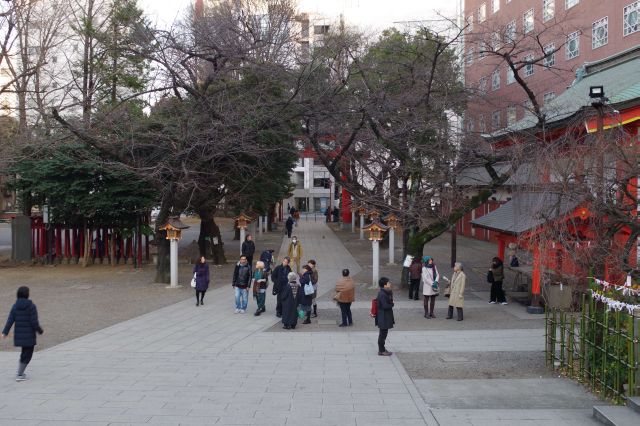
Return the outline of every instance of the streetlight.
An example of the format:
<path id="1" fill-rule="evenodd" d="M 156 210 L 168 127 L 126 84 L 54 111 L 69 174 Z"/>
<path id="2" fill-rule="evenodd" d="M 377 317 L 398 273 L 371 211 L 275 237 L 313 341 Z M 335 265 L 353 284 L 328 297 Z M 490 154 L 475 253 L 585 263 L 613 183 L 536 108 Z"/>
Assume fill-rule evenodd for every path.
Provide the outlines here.
<path id="1" fill-rule="evenodd" d="M 389 265 L 395 265 L 395 229 L 398 225 L 399 219 L 397 216 L 391 213 L 385 217 L 388 228 L 389 226 Z"/>
<path id="2" fill-rule="evenodd" d="M 178 288 L 178 242 L 181 238 L 181 231 L 190 227 L 180 221 L 179 217 L 170 217 L 166 223 L 158 229 L 166 231 L 166 239 L 170 240 L 170 286 L 167 288 Z"/>
<path id="3" fill-rule="evenodd" d="M 366 212 L 366 209 L 363 204 L 358 207 L 358 213 L 360 217 L 360 240 L 364 240 L 364 216 Z"/>
<path id="4" fill-rule="evenodd" d="M 240 232 L 240 254 L 242 254 L 242 243 L 243 243 L 245 239 L 246 229 L 251 221 L 251 218 L 243 212 L 241 212 L 239 216 L 234 219 L 237 221 L 237 227 L 239 228 Z"/>
<path id="5" fill-rule="evenodd" d="M 376 219 L 370 224 L 365 228 L 369 233 L 369 240 L 372 241 L 373 261 L 373 266 L 372 279 L 374 288 L 378 286 L 379 274 L 379 243 L 382 239 L 382 235 L 385 231 L 389 229 L 388 227 Z"/>

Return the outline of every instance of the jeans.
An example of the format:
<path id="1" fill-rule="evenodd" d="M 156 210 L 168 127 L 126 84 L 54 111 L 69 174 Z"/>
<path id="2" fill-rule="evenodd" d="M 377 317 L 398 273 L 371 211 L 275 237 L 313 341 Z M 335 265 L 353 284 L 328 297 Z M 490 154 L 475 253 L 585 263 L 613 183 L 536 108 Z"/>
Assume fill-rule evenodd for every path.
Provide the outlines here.
<path id="1" fill-rule="evenodd" d="M 379 329 L 378 345 L 379 351 L 380 352 L 386 352 L 385 344 L 389 329 Z"/>
<path id="2" fill-rule="evenodd" d="M 353 324 L 352 315 L 350 307 L 351 307 L 351 303 L 344 303 L 340 302 L 338 304 L 340 308 L 342 317 L 342 325 L 345 325 L 344 326 Z"/>
<path id="3" fill-rule="evenodd" d="M 503 286 L 503 281 L 494 281 L 491 285 L 490 300 L 499 303 L 506 302 L 505 293 L 502 286 Z"/>
<path id="4" fill-rule="evenodd" d="M 234 287 L 235 289 L 235 307 L 236 309 L 245 310 L 247 309 L 248 301 L 248 290 L 249 289 L 245 288 Z"/>

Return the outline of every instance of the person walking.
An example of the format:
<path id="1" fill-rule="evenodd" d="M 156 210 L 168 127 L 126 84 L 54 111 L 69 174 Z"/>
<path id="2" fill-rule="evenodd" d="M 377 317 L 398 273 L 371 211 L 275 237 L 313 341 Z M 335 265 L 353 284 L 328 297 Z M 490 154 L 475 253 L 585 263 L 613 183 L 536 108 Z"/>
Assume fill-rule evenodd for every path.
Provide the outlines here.
<path id="1" fill-rule="evenodd" d="M 420 287 L 420 282 L 422 275 L 422 265 L 420 257 L 414 257 L 410 266 L 409 269 L 410 284 L 409 291 L 409 300 L 418 300 L 419 298 L 418 294 Z"/>
<path id="2" fill-rule="evenodd" d="M 312 306 L 313 308 L 312 317 L 317 317 L 317 306 L 316 302 L 317 296 L 317 286 L 319 278 L 316 261 L 314 259 L 310 259 L 307 264 L 311 269 L 311 281 L 314 288 L 314 291 L 312 299 Z"/>
<path id="3" fill-rule="evenodd" d="M 394 302 L 393 299 L 392 284 L 386 276 L 379 279 L 379 292 L 377 296 L 377 314 L 375 320 L 375 325 L 379 328 L 378 345 L 378 355 L 383 356 L 389 356 L 393 354 L 387 350 L 385 345 L 388 332 L 393 327 L 395 323 L 393 311 Z"/>
<path id="4" fill-rule="evenodd" d="M 255 251 L 255 244 L 251 234 L 249 234 L 245 237 L 245 241 L 242 243 L 241 250 L 241 254 L 246 256 L 248 264 L 251 266 L 253 265 L 253 258 Z"/>
<path id="5" fill-rule="evenodd" d="M 350 272 L 349 269 L 342 269 L 342 276 L 335 286 L 335 291 L 336 293 L 334 297 L 340 309 L 342 321 L 339 327 L 353 326 L 353 323 L 351 309 L 351 305 L 355 298 L 355 283 L 352 277 L 349 276 Z"/>
<path id="6" fill-rule="evenodd" d="M 266 292 L 268 285 L 267 279 L 268 275 L 265 269 L 264 262 L 260 261 L 256 261 L 256 269 L 253 275 L 252 281 L 253 293 L 255 299 L 257 303 L 257 309 L 253 316 L 258 316 L 262 313 L 266 311 L 265 304 L 266 296 Z"/>
<path id="7" fill-rule="evenodd" d="M 453 316 L 453 309 L 455 306 L 457 313 L 457 321 L 463 321 L 464 294 L 466 282 L 466 276 L 463 270 L 463 266 L 461 262 L 455 262 L 453 271 L 454 272 L 451 280 L 449 302 L 447 319 L 451 319 Z"/>
<path id="8" fill-rule="evenodd" d="M 294 220 L 292 216 L 290 215 L 287 219 L 285 223 L 285 227 L 287 236 L 289 238 L 291 238 L 291 236 L 294 224 Z"/>
<path id="9" fill-rule="evenodd" d="M 491 264 L 488 275 L 488 280 L 491 284 L 490 300 L 489 303 L 492 304 L 499 303 L 503 305 L 507 305 L 508 304 L 506 300 L 505 293 L 503 289 L 504 272 L 504 268 L 502 260 L 498 257 L 494 257 Z"/>
<path id="10" fill-rule="evenodd" d="M 292 272 L 290 265 L 290 257 L 285 257 L 281 263 L 283 264 L 276 266 L 271 274 L 271 278 L 273 285 L 272 295 L 277 296 L 276 313 L 276 317 L 282 317 L 282 295 L 288 284 L 288 274 Z"/>
<path id="11" fill-rule="evenodd" d="M 295 329 L 298 319 L 298 314 L 297 310 L 298 302 L 298 295 L 301 290 L 298 281 L 298 275 L 293 272 L 289 272 L 287 276 L 287 282 L 285 283 L 281 292 L 282 298 L 282 321 L 284 329 Z"/>
<path id="12" fill-rule="evenodd" d="M 267 249 L 261 253 L 259 260 L 263 262 L 264 266 L 264 271 L 268 274 L 272 273 L 271 272 L 271 267 L 273 263 L 273 254 L 274 250 L 272 249 Z"/>
<path id="13" fill-rule="evenodd" d="M 203 305 L 203 299 L 206 292 L 209 286 L 210 280 L 210 274 L 209 267 L 204 256 L 202 256 L 199 261 L 194 265 L 193 272 L 195 276 L 196 281 L 196 285 L 195 289 L 196 293 L 196 306 Z"/>
<path id="14" fill-rule="evenodd" d="M 17 291 L 17 299 L 11 310 L 4 328 L 1 335 L 2 339 L 6 338 L 11 328 L 15 323 L 14 332 L 14 346 L 21 347 L 21 353 L 17 372 L 15 380 L 19 382 L 27 379 L 25 371 L 32 358 L 36 341 L 36 332 L 41 335 L 44 332 L 39 323 L 36 305 L 29 299 L 29 288 L 25 286 L 20 286 Z"/>
<path id="15" fill-rule="evenodd" d="M 303 254 L 303 249 L 301 244 L 298 240 L 297 236 L 294 235 L 289 245 L 288 249 L 288 253 L 287 255 L 291 260 L 293 264 L 292 269 L 293 272 L 300 273 L 300 262 L 302 258 Z"/>
<path id="16" fill-rule="evenodd" d="M 306 315 L 303 324 L 310 324 L 311 310 L 312 303 L 313 297 L 313 293 L 307 295 L 304 289 L 307 284 L 312 283 L 311 279 L 312 275 L 312 268 L 308 265 L 303 265 L 303 274 L 300 278 L 300 285 L 301 287 L 298 294 L 298 304 L 300 305 L 300 309 L 305 312 Z"/>
<path id="17" fill-rule="evenodd" d="M 251 277 L 251 267 L 248 263 L 246 256 L 242 255 L 234 270 L 233 281 L 232 285 L 235 290 L 235 313 L 239 313 L 244 314 L 246 311 L 248 303 L 248 289 Z"/>
<path id="18" fill-rule="evenodd" d="M 436 297 L 439 293 L 439 285 L 438 280 L 440 279 L 437 268 L 432 257 L 424 255 L 423 260 L 422 274 L 424 306 L 424 318 L 435 318 L 434 310 Z"/>

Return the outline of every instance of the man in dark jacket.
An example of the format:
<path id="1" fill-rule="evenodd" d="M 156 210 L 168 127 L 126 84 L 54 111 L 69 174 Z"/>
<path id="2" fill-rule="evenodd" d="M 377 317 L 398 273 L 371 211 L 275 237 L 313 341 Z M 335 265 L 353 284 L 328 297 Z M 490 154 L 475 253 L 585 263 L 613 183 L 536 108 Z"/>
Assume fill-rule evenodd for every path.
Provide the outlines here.
<path id="1" fill-rule="evenodd" d="M 241 249 L 241 254 L 247 258 L 247 262 L 251 268 L 253 265 L 253 258 L 255 251 L 255 243 L 253 242 L 252 235 L 248 234 L 245 238 L 245 240 L 242 244 Z"/>
<path id="2" fill-rule="evenodd" d="M 282 316 L 282 296 L 281 294 L 286 285 L 288 285 L 288 274 L 292 271 L 289 265 L 290 261 L 290 257 L 285 257 L 282 262 L 282 264 L 275 267 L 271 275 L 273 286 L 272 294 L 277 296 L 276 314 L 280 319 Z"/>
<path id="3" fill-rule="evenodd" d="M 235 313 L 245 313 L 248 305 L 248 288 L 250 284 L 251 276 L 251 267 L 248 263 L 246 256 L 242 255 L 234 270 L 233 281 L 232 285 L 235 289 L 235 302 L 236 308 Z"/>
<path id="4" fill-rule="evenodd" d="M 17 300 L 12 308 L 5 326 L 0 337 L 6 338 L 12 326 L 15 324 L 14 333 L 14 346 L 21 347 L 21 352 L 18 371 L 17 370 L 16 381 L 22 381 L 26 380 L 25 369 L 31 360 L 36 342 L 36 332 L 41 335 L 43 331 L 39 324 L 36 305 L 29 299 L 29 287 L 21 286 L 17 292 Z"/>
<path id="5" fill-rule="evenodd" d="M 388 278 L 382 277 L 379 281 L 379 285 L 380 289 L 377 298 L 378 311 L 375 322 L 379 329 L 378 345 L 379 349 L 378 355 L 383 356 L 388 356 L 392 355 L 392 352 L 387 351 L 385 347 L 386 338 L 388 334 L 389 329 L 393 328 L 395 321 L 394 322 L 393 308 L 394 304 L 391 283 Z"/>
<path id="6" fill-rule="evenodd" d="M 294 220 L 292 216 L 289 216 L 285 224 L 285 227 L 288 239 L 289 238 L 291 238 L 291 236 L 294 224 Z"/>

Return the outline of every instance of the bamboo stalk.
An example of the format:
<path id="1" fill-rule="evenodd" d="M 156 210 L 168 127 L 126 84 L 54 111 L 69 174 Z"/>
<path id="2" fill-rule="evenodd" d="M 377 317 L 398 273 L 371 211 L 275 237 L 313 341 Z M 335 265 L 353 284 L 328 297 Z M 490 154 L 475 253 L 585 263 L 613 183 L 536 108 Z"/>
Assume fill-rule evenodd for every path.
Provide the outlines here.
<path id="1" fill-rule="evenodd" d="M 581 309 L 580 332 L 580 346 L 579 373 L 582 380 L 586 379 L 585 367 L 586 351 L 585 338 L 587 330 L 586 329 L 586 319 L 585 321 L 586 313 L 586 305 L 585 301 L 587 295 L 583 294 L 581 299 Z"/>
<path id="2" fill-rule="evenodd" d="M 563 370 L 566 367 L 565 362 L 565 356 L 566 344 L 565 340 L 566 320 L 566 314 L 563 310 L 560 313 L 560 365 Z"/>
<path id="3" fill-rule="evenodd" d="M 570 322 L 570 326 L 568 336 L 568 365 L 569 375 L 573 380 L 574 376 L 574 343 L 575 317 L 571 314 Z"/>

